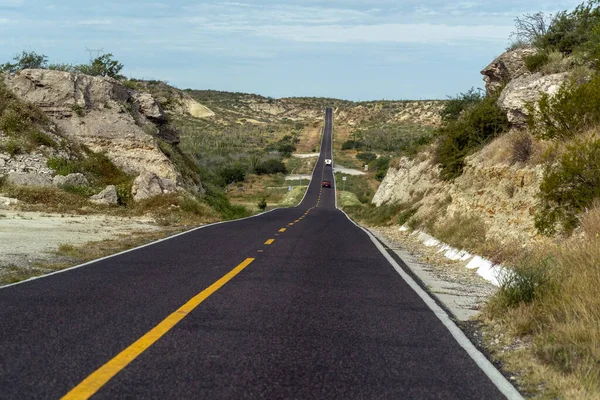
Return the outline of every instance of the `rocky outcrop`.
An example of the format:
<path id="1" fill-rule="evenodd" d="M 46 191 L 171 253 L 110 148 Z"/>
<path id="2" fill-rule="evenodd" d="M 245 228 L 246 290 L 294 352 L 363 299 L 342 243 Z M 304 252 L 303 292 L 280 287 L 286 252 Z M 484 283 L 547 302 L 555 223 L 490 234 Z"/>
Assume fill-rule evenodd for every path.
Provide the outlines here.
<path id="1" fill-rule="evenodd" d="M 59 71 L 39 70 L 24 70 L 5 77 L 5 83 L 20 99 L 35 104 L 52 117 L 68 138 L 85 145 L 95 152 L 104 152 L 118 166 L 128 173 L 136 175 L 148 169 L 160 176 L 175 181 L 181 181 L 181 175 L 167 157 L 159 148 L 155 138 L 145 132 L 141 126 L 149 122 L 146 116 L 160 120 L 164 114 L 154 100 L 145 95 L 135 95 L 114 79 L 107 77 L 95 77 Z M 132 107 L 139 107 L 138 112 L 132 112 Z"/>
<path id="2" fill-rule="evenodd" d="M 487 229 L 489 238 L 500 241 L 529 240 L 537 236 L 533 215 L 537 202 L 536 197 L 543 174 L 543 168 L 512 165 L 508 163 L 485 163 L 482 158 L 489 155 L 477 154 L 468 158 L 463 174 L 451 182 L 441 181 L 436 167 L 428 160 L 419 161 L 403 158 L 388 171 L 373 200 L 376 205 L 387 203 L 418 207 L 416 218 L 423 220 L 444 214 L 450 217 L 457 215 L 478 216 Z"/>
<path id="3" fill-rule="evenodd" d="M 175 184 L 172 180 L 161 178 L 154 173 L 149 171 L 145 171 L 135 179 L 132 186 L 132 193 L 134 201 L 139 201 L 159 195 L 175 192 L 177 188 Z"/>
<path id="4" fill-rule="evenodd" d="M 22 173 L 14 172 L 8 174 L 6 178 L 6 182 L 10 184 L 22 186 L 36 186 L 41 187 L 52 186 L 52 179 L 47 175 L 32 173 Z"/>
<path id="5" fill-rule="evenodd" d="M 95 204 L 102 205 L 118 205 L 118 196 L 116 188 L 114 185 L 108 185 L 104 190 L 97 194 L 90 197 L 89 201 Z"/>
<path id="6" fill-rule="evenodd" d="M 53 185 L 58 186 L 89 186 L 89 182 L 83 174 L 79 173 L 72 173 L 74 174 L 69 174 L 65 176 L 59 175 L 55 176 L 52 181 Z"/>
<path id="7" fill-rule="evenodd" d="M 167 119 L 166 115 L 157 101 L 151 94 L 144 92 L 140 92 L 132 91 L 131 94 L 133 101 L 138 107 L 140 113 L 150 120 L 156 123 L 165 123 Z"/>
<path id="8" fill-rule="evenodd" d="M 569 73 L 562 73 L 543 76 L 537 72 L 536 74 L 523 76 L 513 80 L 504 88 L 498 100 L 498 106 L 505 111 L 511 124 L 516 127 L 524 127 L 527 123 L 528 115 L 527 104 L 537 102 L 543 93 L 548 94 L 552 96 L 557 93 L 560 88 L 568 78 Z"/>
<path id="9" fill-rule="evenodd" d="M 536 53 L 536 50 L 532 48 L 521 48 L 503 53 L 480 72 L 484 77 L 487 94 L 498 91 L 502 86 L 515 79 L 529 74 L 524 61 L 526 56 Z"/>

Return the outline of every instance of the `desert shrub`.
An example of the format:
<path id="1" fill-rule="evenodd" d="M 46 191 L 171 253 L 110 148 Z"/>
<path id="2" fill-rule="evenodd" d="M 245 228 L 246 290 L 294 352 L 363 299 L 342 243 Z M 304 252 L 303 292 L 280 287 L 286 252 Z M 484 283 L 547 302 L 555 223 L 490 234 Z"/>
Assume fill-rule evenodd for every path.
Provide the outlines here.
<path id="1" fill-rule="evenodd" d="M 555 50 L 567 55 L 572 53 L 577 50 L 588 42 L 590 37 L 590 33 L 600 22 L 600 12 L 596 1 L 590 1 L 581 4 L 572 11 L 561 11 L 554 15 L 546 33 L 540 36 L 535 40 L 534 45 L 539 48 L 549 50 Z"/>
<path id="2" fill-rule="evenodd" d="M 343 150 L 358 149 L 362 148 L 364 144 L 362 142 L 355 140 L 347 140 L 342 144 L 341 149 Z"/>
<path id="3" fill-rule="evenodd" d="M 209 183 L 205 183 L 204 185 L 205 192 L 203 200 L 221 215 L 222 218 L 228 220 L 246 217 L 250 215 L 250 213 L 245 207 L 231 204 L 223 192 L 217 187 Z"/>
<path id="4" fill-rule="evenodd" d="M 201 202 L 197 199 L 191 196 L 183 196 L 179 201 L 179 206 L 182 211 L 189 212 L 199 216 L 204 215 L 206 212 L 205 206 L 203 206 Z"/>
<path id="5" fill-rule="evenodd" d="M 500 287 L 493 299 L 490 307 L 497 307 L 500 309 L 505 309 L 531 303 L 542 296 L 550 283 L 555 266 L 555 260 L 551 257 L 547 257 L 541 260 L 535 260 L 531 256 L 527 255 L 510 267 L 500 279 Z"/>
<path id="6" fill-rule="evenodd" d="M 286 174 L 287 170 L 285 164 L 281 160 L 275 159 L 270 159 L 258 164 L 255 168 L 255 173 L 259 175 L 268 174 L 274 174 L 281 173 Z"/>
<path id="7" fill-rule="evenodd" d="M 579 224 L 577 215 L 586 208 L 592 205 L 595 199 L 600 198 L 600 139 L 595 138 L 576 140 L 568 146 L 565 152 L 556 163 L 547 166 L 541 183 L 539 196 L 541 201 L 541 207 L 535 215 L 535 225 L 540 233 L 550 235 L 555 233 L 557 229 L 557 224 L 561 224 L 565 231 L 570 231 Z"/>
<path id="8" fill-rule="evenodd" d="M 128 181 L 131 178 L 118 167 L 103 153 L 95 153 L 89 150 L 85 150 L 85 156 L 73 159 L 69 159 L 62 157 L 50 157 L 47 162 L 48 167 L 52 168 L 60 175 L 67 175 L 73 173 L 81 173 L 85 175 L 93 186 L 104 186 L 113 184 L 117 185 Z"/>
<path id="9" fill-rule="evenodd" d="M 453 179 L 461 175 L 464 167 L 464 158 L 478 148 L 504 132 L 508 129 L 509 123 L 505 113 L 496 105 L 497 95 L 490 95 L 466 110 L 457 120 L 448 121 L 439 130 L 440 137 L 435 150 L 435 162 L 441 166 L 441 178 L 448 180 Z"/>
<path id="10" fill-rule="evenodd" d="M 484 96 L 480 90 L 473 88 L 471 88 L 468 92 L 458 94 L 456 97 L 449 97 L 440 113 L 443 121 L 456 121 L 465 110 L 477 104 L 483 100 Z"/>
<path id="11" fill-rule="evenodd" d="M 589 82 L 577 84 L 573 81 L 566 82 L 554 96 L 543 94 L 537 103 L 537 107 L 533 104 L 528 104 L 529 114 L 529 125 L 536 135 L 543 139 L 566 138 L 592 126 L 600 124 L 600 75 L 595 74 Z"/>
<path id="12" fill-rule="evenodd" d="M 72 64 L 64 63 L 54 63 L 48 65 L 48 69 L 51 70 L 61 71 L 68 72 L 74 72 L 76 67 Z"/>
<path id="13" fill-rule="evenodd" d="M 531 136 L 527 133 L 522 132 L 518 134 L 512 138 L 511 147 L 511 156 L 510 160 L 512 165 L 518 162 L 527 162 L 530 158 L 532 154 L 533 150 L 533 140 Z"/>
<path id="14" fill-rule="evenodd" d="M 369 152 L 361 152 L 356 154 L 356 158 L 368 164 L 376 159 L 377 159 L 377 155 L 375 153 Z"/>
<path id="15" fill-rule="evenodd" d="M 257 207 L 262 211 L 264 211 L 266 209 L 267 205 L 266 198 L 264 197 L 257 203 Z"/>
<path id="16" fill-rule="evenodd" d="M 549 61 L 549 53 L 544 51 L 540 51 L 533 54 L 528 55 L 524 58 L 524 62 L 527 69 L 531 72 L 537 72 L 541 70 Z"/>
<path id="17" fill-rule="evenodd" d="M 390 157 L 387 157 L 383 156 L 378 158 L 371 163 L 372 168 L 376 171 L 375 176 L 375 177 L 378 181 L 382 181 L 385 177 L 389 168 L 390 161 L 391 161 Z"/>
<path id="18" fill-rule="evenodd" d="M 118 61 L 113 59 L 113 54 L 108 53 L 97 57 L 88 64 L 79 65 L 75 67 L 76 71 L 87 75 L 96 76 L 105 76 L 112 77 L 118 79 L 123 77 L 119 74 L 123 67 L 123 64 L 119 63 Z"/>
<path id="19" fill-rule="evenodd" d="M 120 206 L 129 206 L 133 204 L 132 188 L 133 184 L 133 178 L 129 178 L 129 179 L 116 185 L 115 186 L 117 193 L 117 201 Z"/>
<path id="20" fill-rule="evenodd" d="M 220 169 L 218 173 L 222 180 L 225 185 L 237 182 L 243 182 L 246 177 L 246 168 L 241 165 L 234 165 L 232 166 L 224 167 Z"/>
<path id="21" fill-rule="evenodd" d="M 7 63 L 0 65 L 0 71 L 9 73 L 13 73 L 20 70 L 27 69 L 41 69 L 47 67 L 47 56 L 37 53 L 33 51 L 29 52 L 24 51 L 20 54 L 16 54 L 13 58 L 14 63 Z"/>

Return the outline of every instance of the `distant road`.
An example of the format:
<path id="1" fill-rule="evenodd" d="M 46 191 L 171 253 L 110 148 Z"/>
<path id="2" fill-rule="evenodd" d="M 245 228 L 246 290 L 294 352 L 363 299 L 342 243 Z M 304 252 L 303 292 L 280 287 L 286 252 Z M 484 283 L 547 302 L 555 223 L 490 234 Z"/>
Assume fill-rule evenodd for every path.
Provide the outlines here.
<path id="1" fill-rule="evenodd" d="M 57 398 L 109 398 L 272 399 L 480 399 L 519 398 L 513 388 L 482 360 L 467 353 L 468 344 L 458 342 L 448 327 L 447 316 L 439 310 L 434 311 L 378 249 L 368 234 L 335 208 L 335 189 L 321 188 L 322 179 L 333 180 L 331 167 L 324 167 L 324 158 L 331 158 L 332 110 L 327 108 L 321 153 L 305 198 L 297 208 L 277 210 L 252 218 L 209 226 L 71 270 L 0 289 L 0 399 Z"/>

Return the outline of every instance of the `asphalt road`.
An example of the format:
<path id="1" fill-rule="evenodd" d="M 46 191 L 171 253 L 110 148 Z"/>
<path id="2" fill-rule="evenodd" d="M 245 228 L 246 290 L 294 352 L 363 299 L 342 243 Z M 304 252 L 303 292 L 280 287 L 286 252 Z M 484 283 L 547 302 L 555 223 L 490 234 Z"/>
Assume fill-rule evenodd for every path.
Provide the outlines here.
<path id="1" fill-rule="evenodd" d="M 324 158 L 331 157 L 332 110 L 327 109 L 321 155 L 316 166 L 313 179 L 302 203 L 297 208 L 276 210 L 257 217 L 207 227 L 58 274 L 0 289 L 0 399 L 59 398 L 69 393 L 74 398 L 141 398 L 282 399 L 504 399 L 496 384 L 482 371 L 418 294 L 405 282 L 367 235 L 335 207 L 335 189 L 320 188 L 322 179 L 333 180 L 331 167 L 324 167 Z"/>

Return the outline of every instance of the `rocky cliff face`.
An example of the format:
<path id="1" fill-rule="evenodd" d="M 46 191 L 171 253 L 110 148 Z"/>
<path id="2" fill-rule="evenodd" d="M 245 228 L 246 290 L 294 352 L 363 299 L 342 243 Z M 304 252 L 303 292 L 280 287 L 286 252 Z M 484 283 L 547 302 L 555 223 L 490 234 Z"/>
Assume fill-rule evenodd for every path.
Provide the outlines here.
<path id="1" fill-rule="evenodd" d="M 114 163 L 130 174 L 138 175 L 145 171 L 151 171 L 164 178 L 180 181 L 181 175 L 165 154 L 161 151 L 155 138 L 147 132 L 153 131 L 158 133 L 160 126 L 166 119 L 161 107 L 149 94 L 131 92 L 114 79 L 106 77 L 95 77 L 59 71 L 39 70 L 24 70 L 5 77 L 5 85 L 22 100 L 36 105 L 51 117 L 69 139 L 85 145 L 95 152 L 105 152 Z"/>
<path id="2" fill-rule="evenodd" d="M 421 154 L 414 160 L 403 158 L 392 165 L 373 199 L 373 203 L 380 205 L 386 203 L 403 204 L 417 208 L 416 218 L 427 220 L 433 215 L 451 217 L 458 214 L 471 217 L 478 217 L 486 226 L 489 238 L 502 242 L 516 240 L 530 241 L 538 236 L 534 224 L 534 213 L 538 203 L 537 196 L 543 173 L 542 165 L 530 165 L 512 162 L 510 154 L 514 138 L 525 127 L 528 115 L 527 104 L 536 102 L 542 93 L 553 95 L 569 77 L 568 73 L 545 75 L 528 73 L 525 68 L 523 58 L 534 51 L 529 49 L 521 49 L 503 54 L 482 71 L 488 92 L 502 89 L 498 102 L 499 107 L 506 111 L 513 128 L 511 132 L 497 139 L 478 152 L 467 158 L 463 174 L 451 182 L 441 180 L 438 169 L 434 164 L 431 154 Z"/>

